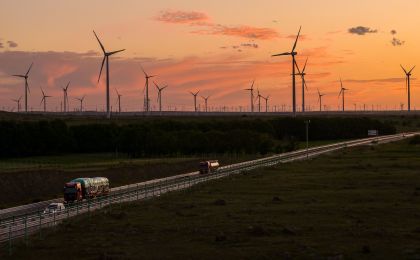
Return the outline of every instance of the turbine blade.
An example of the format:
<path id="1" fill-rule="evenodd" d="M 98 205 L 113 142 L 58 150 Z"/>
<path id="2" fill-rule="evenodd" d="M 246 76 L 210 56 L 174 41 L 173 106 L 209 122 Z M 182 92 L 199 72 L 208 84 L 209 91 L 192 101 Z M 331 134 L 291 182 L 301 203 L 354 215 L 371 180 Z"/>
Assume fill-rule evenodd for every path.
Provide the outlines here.
<path id="1" fill-rule="evenodd" d="M 104 54 L 106 53 L 105 49 L 103 45 L 99 39 L 95 31 L 93 29 L 93 32 L 96 38 L 100 45 L 101 49 L 102 49 Z"/>
<path id="2" fill-rule="evenodd" d="M 410 75 L 411 73 L 415 68 L 417 66 L 414 66 L 409 72 Z"/>
<path id="3" fill-rule="evenodd" d="M 306 85 L 306 81 L 303 77 L 303 80 L 306 90 L 308 90 L 307 83 Z"/>
<path id="4" fill-rule="evenodd" d="M 145 77 L 149 77 L 148 76 L 143 67 L 140 65 L 141 68 L 145 76 Z"/>
<path id="5" fill-rule="evenodd" d="M 107 54 L 110 56 L 117 53 L 124 51 L 126 50 L 124 49 L 120 49 L 122 50 L 114 51 Z"/>
<path id="6" fill-rule="evenodd" d="M 302 72 L 303 74 L 305 72 L 308 60 L 308 58 L 307 58 L 303 69 Z"/>
<path id="7" fill-rule="evenodd" d="M 25 78 L 25 76 L 23 75 L 11 75 L 17 77 Z"/>
<path id="8" fill-rule="evenodd" d="M 70 80 L 66 86 L 65 91 L 67 91 L 70 84 Z"/>
<path id="9" fill-rule="evenodd" d="M 292 50 L 292 53 L 295 51 L 297 44 L 300 34 L 302 26 L 301 28 L 301 25 L 297 36 Z"/>
<path id="10" fill-rule="evenodd" d="M 107 56 L 104 56 L 101 67 L 98 79 L 98 83 L 99 83 L 101 76 L 105 61 L 106 57 Z"/>
<path id="11" fill-rule="evenodd" d="M 156 82 L 154 80 L 153 82 L 156 88 L 160 91 L 160 89 Z"/>
<path id="12" fill-rule="evenodd" d="M 303 75 L 301 72 L 297 63 L 295 59 L 294 64 L 295 62 L 295 67 L 297 68 L 298 72 L 298 74 Z"/>
<path id="13" fill-rule="evenodd" d="M 29 68 L 26 74 L 25 75 L 25 76 L 29 76 L 28 75 L 33 65 L 33 63 L 32 63 Z"/>
<path id="14" fill-rule="evenodd" d="M 291 55 L 291 53 L 290 52 L 287 52 L 283 53 L 272 55 L 272 57 L 283 56 Z"/>
<path id="15" fill-rule="evenodd" d="M 401 67 L 407 76 L 408 73 L 407 70 L 400 64 Z"/>

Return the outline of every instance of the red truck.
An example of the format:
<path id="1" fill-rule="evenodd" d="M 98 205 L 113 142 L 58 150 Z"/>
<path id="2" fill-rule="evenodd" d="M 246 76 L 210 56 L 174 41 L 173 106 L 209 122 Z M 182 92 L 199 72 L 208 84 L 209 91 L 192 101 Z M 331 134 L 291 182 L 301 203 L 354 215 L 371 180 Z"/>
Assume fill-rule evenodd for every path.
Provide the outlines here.
<path id="1" fill-rule="evenodd" d="M 81 201 L 84 199 L 90 199 L 96 197 L 103 196 L 109 194 L 110 189 L 109 188 L 109 180 L 104 177 L 96 177 L 94 178 L 78 178 L 73 180 L 69 182 L 64 185 L 64 201 L 67 202 Z"/>
<path id="2" fill-rule="evenodd" d="M 206 174 L 213 173 L 217 172 L 217 171 L 219 167 L 220 166 L 218 161 L 216 160 L 212 160 L 210 161 L 206 161 L 200 162 L 199 166 L 199 170 L 200 174 Z"/>

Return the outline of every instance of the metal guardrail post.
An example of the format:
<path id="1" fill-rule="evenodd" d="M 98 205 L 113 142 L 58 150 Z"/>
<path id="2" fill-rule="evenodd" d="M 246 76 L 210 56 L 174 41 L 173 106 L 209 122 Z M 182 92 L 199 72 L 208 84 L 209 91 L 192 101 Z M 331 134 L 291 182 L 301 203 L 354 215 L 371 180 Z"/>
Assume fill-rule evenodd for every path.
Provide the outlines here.
<path id="1" fill-rule="evenodd" d="M 41 241 L 42 237 L 42 222 L 41 213 L 42 212 L 38 211 L 39 223 L 39 238 Z"/>
<path id="2" fill-rule="evenodd" d="M 25 244 L 28 245 L 28 237 L 27 222 L 27 215 L 25 215 L 24 224 L 25 228 L 24 226 L 25 230 L 23 231 L 25 232 L 24 236 L 25 240 Z"/>
<path id="3" fill-rule="evenodd" d="M 12 254 L 12 244 L 11 229 L 11 225 L 9 225 L 8 239 L 9 241 L 9 256 L 13 255 Z"/>
<path id="4" fill-rule="evenodd" d="M 55 227 L 56 223 L 56 213 L 54 210 L 53 217 L 53 224 Z"/>

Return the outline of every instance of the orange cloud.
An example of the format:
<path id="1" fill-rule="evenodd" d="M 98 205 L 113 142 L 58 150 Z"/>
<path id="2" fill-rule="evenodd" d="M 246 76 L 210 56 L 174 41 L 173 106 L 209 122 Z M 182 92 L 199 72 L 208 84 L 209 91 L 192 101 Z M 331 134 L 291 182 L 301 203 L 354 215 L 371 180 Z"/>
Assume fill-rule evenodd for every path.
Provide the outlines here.
<path id="1" fill-rule="evenodd" d="M 233 36 L 246 38 L 251 39 L 270 40 L 279 37 L 279 34 L 274 30 L 270 28 L 262 28 L 247 26 L 235 26 L 231 27 L 222 25 L 215 25 L 206 29 L 193 31 L 191 32 L 197 34 L 214 35 L 218 35 Z"/>
<path id="2" fill-rule="evenodd" d="M 205 14 L 200 12 L 190 11 L 192 12 L 178 11 L 162 11 L 156 18 L 155 16 L 155 20 L 166 23 L 181 24 L 187 24 L 194 23 L 199 24 L 197 23 L 205 21 L 209 20 L 209 17 Z"/>
<path id="3" fill-rule="evenodd" d="M 162 11 L 159 15 L 155 17 L 155 20 L 165 23 L 176 24 L 188 24 L 192 26 L 206 27 L 203 29 L 192 31 L 190 33 L 209 35 L 220 35 L 242 37 L 242 38 L 253 39 L 268 40 L 273 39 L 279 37 L 279 35 L 274 29 L 268 28 L 261 28 L 244 25 L 234 26 L 228 26 L 214 23 L 210 22 L 210 18 L 204 13 L 192 11 L 193 12 L 177 11 Z"/>

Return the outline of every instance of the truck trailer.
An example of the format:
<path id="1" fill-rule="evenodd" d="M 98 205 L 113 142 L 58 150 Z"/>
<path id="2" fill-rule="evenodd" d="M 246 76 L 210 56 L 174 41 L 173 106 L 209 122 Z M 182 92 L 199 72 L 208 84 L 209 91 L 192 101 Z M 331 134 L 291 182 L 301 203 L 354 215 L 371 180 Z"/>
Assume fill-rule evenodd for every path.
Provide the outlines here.
<path id="1" fill-rule="evenodd" d="M 69 182 L 64 185 L 64 198 L 65 202 L 81 201 L 85 199 L 90 199 L 96 197 L 103 196 L 109 194 L 109 180 L 104 177 L 96 177 L 94 178 L 78 178 L 73 180 Z"/>
<path id="2" fill-rule="evenodd" d="M 200 162 L 199 166 L 199 170 L 200 174 L 206 174 L 213 173 L 217 172 L 217 171 L 219 167 L 220 166 L 218 161 L 216 160 L 212 160 L 210 161 L 206 161 Z"/>

